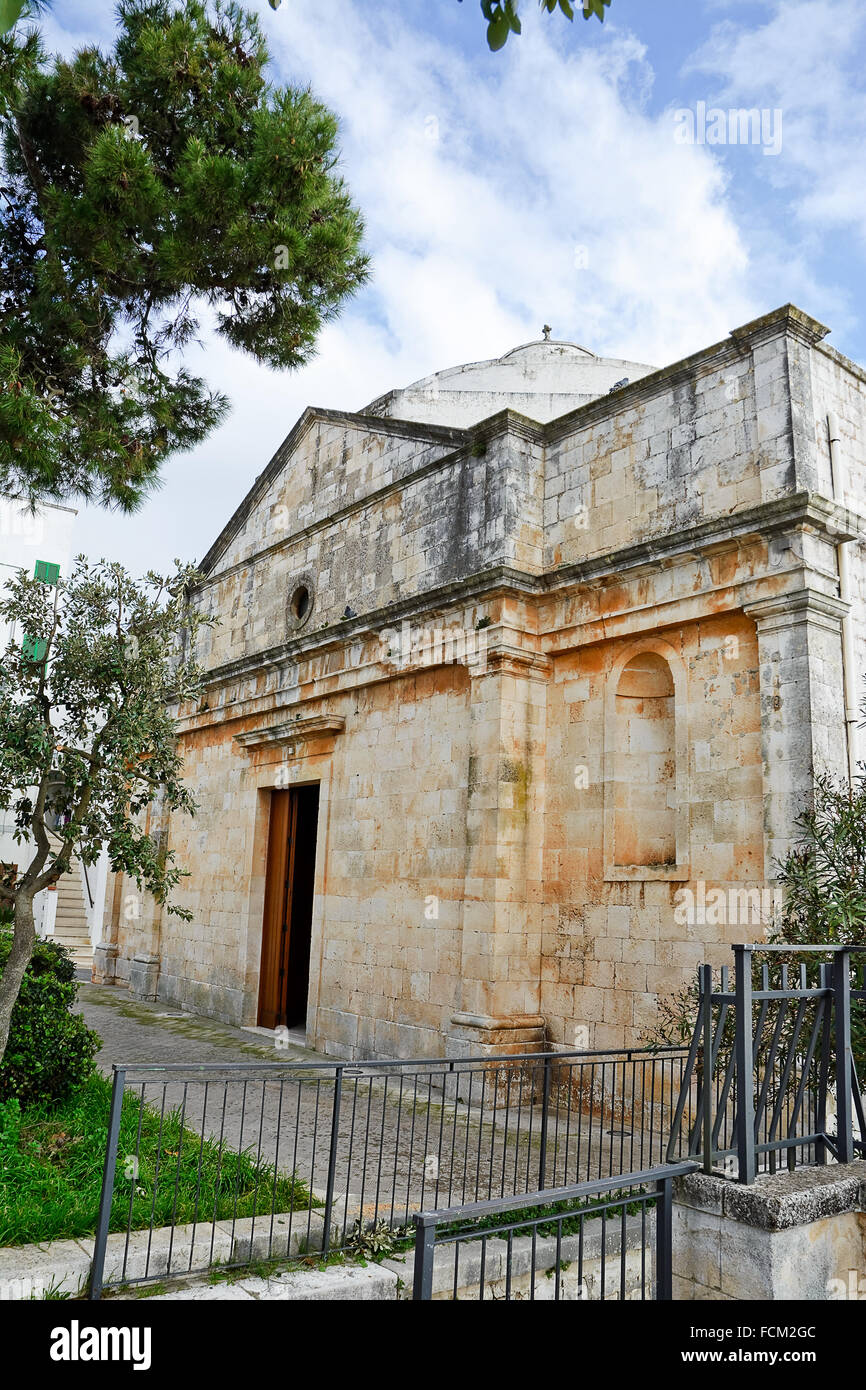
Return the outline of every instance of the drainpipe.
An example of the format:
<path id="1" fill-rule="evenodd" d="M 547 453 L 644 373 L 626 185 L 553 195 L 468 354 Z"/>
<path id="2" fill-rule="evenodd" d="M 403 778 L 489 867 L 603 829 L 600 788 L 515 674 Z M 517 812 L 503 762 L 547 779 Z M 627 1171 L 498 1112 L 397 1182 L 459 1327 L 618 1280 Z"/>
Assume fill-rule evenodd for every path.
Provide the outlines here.
<path id="1" fill-rule="evenodd" d="M 859 713 L 855 684 L 856 674 L 852 620 L 849 608 L 842 620 L 842 645 L 845 716 L 849 783 L 853 790 L 857 773 L 857 732 Z M 839 424 L 835 413 L 829 412 L 827 418 L 833 493 L 837 503 L 844 504 L 844 494 L 846 481 L 841 453 Z M 839 578 L 840 597 L 846 604 L 851 605 L 850 542 L 844 542 L 837 545 L 837 558 Z"/>

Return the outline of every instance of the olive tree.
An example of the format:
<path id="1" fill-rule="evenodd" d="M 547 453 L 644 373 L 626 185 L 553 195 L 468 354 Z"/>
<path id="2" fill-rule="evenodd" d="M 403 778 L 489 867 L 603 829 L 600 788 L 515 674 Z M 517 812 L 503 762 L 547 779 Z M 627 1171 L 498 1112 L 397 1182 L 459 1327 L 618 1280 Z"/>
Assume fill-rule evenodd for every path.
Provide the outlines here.
<path id="1" fill-rule="evenodd" d="M 12 917 L 14 932 L 11 951 L 0 979 L 0 1061 L 6 1047 L 11 1013 L 35 943 L 34 897 L 68 871 L 75 857 L 91 865 L 105 846 L 112 870 L 125 872 L 171 912 L 187 920 L 190 914 L 170 900 L 183 872 L 157 835 L 147 832 L 144 813 L 156 801 L 168 811 L 195 812 L 195 801 L 182 779 L 182 760 L 177 750 L 172 706 L 196 697 L 203 675 L 193 656 L 197 629 L 207 620 L 192 607 L 188 592 L 196 571 L 179 565 L 169 578 L 152 573 L 137 581 L 118 563 L 91 563 L 79 556 L 67 581 L 49 571 L 44 578 L 31 578 L 20 570 L 0 594 L 0 624 L 11 628 L 0 666 L 0 809 L 13 812 L 15 838 L 33 856 L 22 871 L 0 875 L 0 903 Z"/>

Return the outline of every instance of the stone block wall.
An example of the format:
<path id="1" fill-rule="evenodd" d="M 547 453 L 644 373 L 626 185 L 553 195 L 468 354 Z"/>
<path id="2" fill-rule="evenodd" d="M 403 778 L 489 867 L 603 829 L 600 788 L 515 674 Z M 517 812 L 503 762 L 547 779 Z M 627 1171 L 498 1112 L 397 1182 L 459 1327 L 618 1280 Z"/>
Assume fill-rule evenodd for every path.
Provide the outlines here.
<path id="1" fill-rule="evenodd" d="M 706 618 L 663 635 L 683 665 L 685 699 L 674 703 L 674 717 L 685 740 L 685 765 L 677 769 L 676 794 L 686 809 L 686 855 L 674 868 L 637 866 L 633 878 L 616 880 L 605 860 L 604 827 L 605 803 L 616 796 L 616 786 L 605 779 L 606 760 L 615 769 L 621 731 L 605 725 L 605 705 L 620 654 L 642 639 L 595 644 L 556 659 L 548 693 L 547 780 L 544 929 L 541 1005 L 553 1041 L 573 1044 L 577 1028 L 593 1047 L 609 1048 L 634 1042 L 655 1018 L 657 998 L 689 982 L 704 959 L 727 962 L 731 943 L 754 938 L 763 925 L 753 922 L 754 904 L 741 901 L 739 889 L 764 886 L 763 805 L 758 658 L 754 623 L 740 614 Z M 681 890 L 694 894 L 692 920 L 681 920 L 690 903 Z M 659 796 L 666 806 L 670 782 L 661 779 Z M 721 889 L 721 898 L 706 898 Z"/>
<path id="2" fill-rule="evenodd" d="M 788 305 L 690 359 L 644 377 L 544 426 L 506 410 L 468 431 L 331 412 L 307 411 L 206 558 L 199 602 L 222 621 L 201 642 L 210 682 L 200 706 L 180 712 L 181 744 L 200 815 L 171 823 L 170 844 L 190 873 L 178 899 L 193 912 L 187 925 L 145 904 L 128 914 L 126 884 L 114 930 L 119 976 L 160 974 L 159 997 L 247 1024 L 256 1020 L 269 791 L 316 780 L 321 790 L 309 1019 L 310 1041 L 341 1055 L 435 1054 L 479 1040 L 615 1047 L 636 1043 L 656 1018 L 657 999 L 688 983 L 701 961 L 726 962 L 731 944 L 760 936 L 775 905 L 768 894 L 819 766 L 845 771 L 837 537 L 857 534 L 866 484 L 866 374 L 820 344 L 823 328 Z M 851 545 L 856 653 L 866 671 L 866 568 L 856 540 Z M 840 415 L 848 513 L 834 505 L 825 412 Z M 463 633 L 462 653 L 422 650 L 418 634 L 439 629 Z M 310 610 L 291 619 L 288 601 L 297 584 L 309 586 Z M 324 719 L 331 733 L 294 739 L 291 725 Z"/>
<path id="3" fill-rule="evenodd" d="M 754 1185 L 748 1187 L 714 1176 L 696 1173 L 676 1181 L 673 1215 L 673 1297 L 680 1300 L 827 1301 L 862 1298 L 866 1292 L 866 1162 L 758 1176 Z"/>

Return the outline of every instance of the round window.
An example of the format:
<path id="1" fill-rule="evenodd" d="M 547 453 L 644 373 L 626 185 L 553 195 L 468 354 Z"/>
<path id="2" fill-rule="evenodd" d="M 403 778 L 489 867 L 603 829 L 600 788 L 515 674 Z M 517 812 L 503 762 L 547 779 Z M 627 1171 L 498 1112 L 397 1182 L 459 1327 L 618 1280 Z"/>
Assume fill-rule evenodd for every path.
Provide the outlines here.
<path id="1" fill-rule="evenodd" d="M 296 576 L 290 587 L 286 608 L 286 623 L 287 633 L 290 634 L 302 628 L 308 620 L 312 612 L 314 601 L 314 588 L 312 578 L 307 575 Z"/>
<path id="2" fill-rule="evenodd" d="M 309 612 L 311 605 L 311 598 L 309 590 L 305 585 L 301 585 L 296 588 L 291 597 L 291 610 L 296 620 L 302 622 Z"/>

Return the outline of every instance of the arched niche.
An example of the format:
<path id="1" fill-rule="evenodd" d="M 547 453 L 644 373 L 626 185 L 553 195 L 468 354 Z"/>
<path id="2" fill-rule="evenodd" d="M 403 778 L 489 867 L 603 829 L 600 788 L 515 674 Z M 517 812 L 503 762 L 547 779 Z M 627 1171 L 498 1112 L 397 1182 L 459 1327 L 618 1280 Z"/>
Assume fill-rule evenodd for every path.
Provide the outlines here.
<path id="1" fill-rule="evenodd" d="M 688 838 L 687 755 L 685 668 L 678 654 L 666 642 L 650 639 L 630 645 L 619 657 L 610 671 L 605 709 L 604 790 L 605 878 L 610 879 L 687 879 Z"/>

